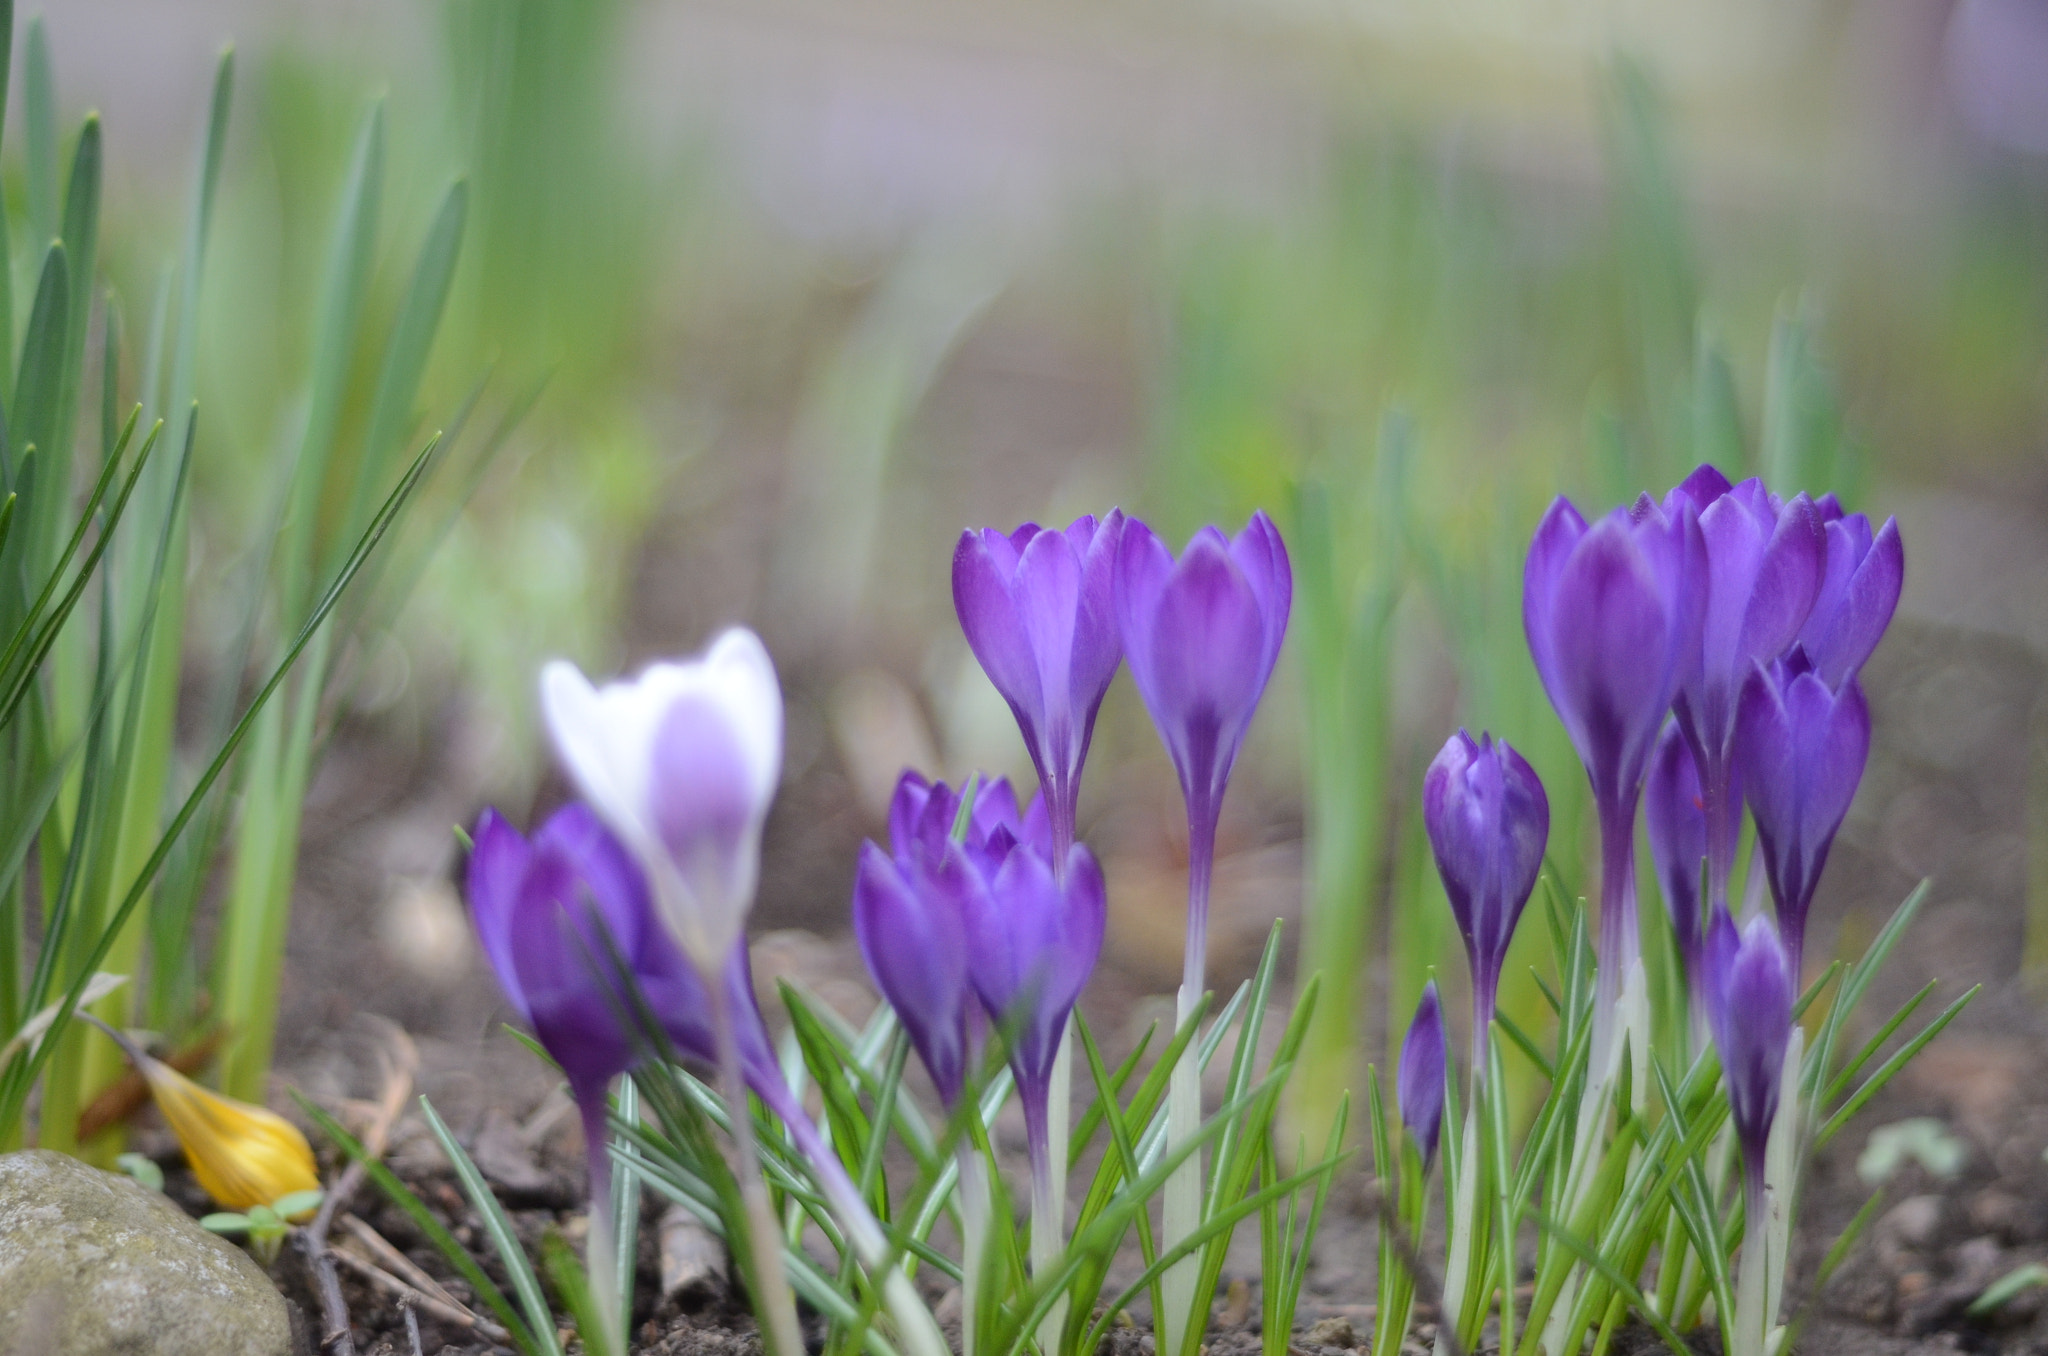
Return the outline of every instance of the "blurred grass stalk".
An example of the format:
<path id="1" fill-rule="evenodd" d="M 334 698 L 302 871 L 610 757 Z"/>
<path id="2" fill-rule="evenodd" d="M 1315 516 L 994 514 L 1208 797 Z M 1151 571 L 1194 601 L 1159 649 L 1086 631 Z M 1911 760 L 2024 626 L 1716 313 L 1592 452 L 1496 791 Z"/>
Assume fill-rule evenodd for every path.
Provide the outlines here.
<path id="1" fill-rule="evenodd" d="M 55 80 L 40 23 L 30 24 L 24 55 L 29 230 L 42 260 L 8 409 L 0 551 L 0 791 L 12 840 L 0 864 L 0 1034 L 11 1037 L 53 1007 L 47 1035 L 0 1045 L 0 1147 L 24 1141 L 31 1093 L 41 1075 L 37 1142 L 111 1162 L 120 1134 L 78 1144 L 79 1113 L 120 1071 L 118 1060 L 63 1017 L 89 988 L 95 1014 L 118 1027 L 142 1021 L 174 1037 L 212 1023 L 228 1037 L 221 1083 L 235 1097 L 264 1100 L 303 801 L 337 655 L 369 614 L 351 592 L 436 457 L 398 458 L 417 436 L 415 407 L 454 271 L 467 203 L 462 182 L 447 191 L 382 346 L 366 342 L 365 297 L 375 261 L 384 154 L 383 109 L 364 116 L 319 304 L 302 439 L 295 456 L 274 459 L 273 511 L 257 523 L 238 643 L 227 656 L 190 652 L 186 615 L 200 308 L 233 87 L 232 52 L 218 62 L 184 245 L 156 289 L 134 415 L 120 419 L 122 325 L 108 290 L 98 338 L 100 464 L 81 516 L 72 516 L 72 455 L 88 373 L 99 218 L 101 130 L 90 114 L 76 136 L 60 199 Z M 200 995 L 192 924 L 224 842 L 231 862 L 213 969 L 213 1006 Z M 179 776 L 179 685 L 196 668 L 221 686 L 204 720 L 203 772 Z M 243 677 L 258 656 L 267 679 L 243 708 Z M 377 372 L 366 404 L 352 389 L 353 372 Z M 11 0 L 0 0 L 0 27 L 12 45 Z M 101 971 L 137 980 L 108 992 Z M 0 310 L 0 333 L 12 340 L 12 316 Z"/>
<path id="2" fill-rule="evenodd" d="M 1307 831 L 1309 859 L 1308 909 L 1301 946 L 1302 965 L 1337 977 L 1362 974 L 1377 914 L 1389 837 L 1391 682 L 1390 627 L 1405 577 L 1403 508 L 1412 432 L 1404 418 L 1390 414 L 1383 423 L 1375 458 L 1363 476 L 1375 492 L 1345 494 L 1339 506 L 1324 479 L 1305 476 L 1296 494 L 1294 554 L 1299 603 L 1295 621 L 1306 687 Z M 1363 1065 L 1359 1029 L 1363 1006 L 1361 986 L 1342 981 L 1326 984 L 1302 1050 L 1302 1076 L 1294 1080 L 1296 1121 L 1310 1142 L 1322 1142 Z M 1360 498 L 1373 507 L 1366 523 L 1356 511 Z"/>

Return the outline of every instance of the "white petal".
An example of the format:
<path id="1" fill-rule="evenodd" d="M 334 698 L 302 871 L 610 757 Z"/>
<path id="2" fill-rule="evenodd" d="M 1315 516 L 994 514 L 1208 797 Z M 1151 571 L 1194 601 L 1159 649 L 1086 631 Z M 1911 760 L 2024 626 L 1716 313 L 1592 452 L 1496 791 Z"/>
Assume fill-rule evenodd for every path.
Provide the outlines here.
<path id="1" fill-rule="evenodd" d="M 757 635 L 747 628 L 734 627 L 718 636 L 706 656 L 705 669 L 716 699 L 731 716 L 733 727 L 753 769 L 757 813 L 764 818 L 779 782 L 782 768 L 783 701 L 772 659 Z"/>

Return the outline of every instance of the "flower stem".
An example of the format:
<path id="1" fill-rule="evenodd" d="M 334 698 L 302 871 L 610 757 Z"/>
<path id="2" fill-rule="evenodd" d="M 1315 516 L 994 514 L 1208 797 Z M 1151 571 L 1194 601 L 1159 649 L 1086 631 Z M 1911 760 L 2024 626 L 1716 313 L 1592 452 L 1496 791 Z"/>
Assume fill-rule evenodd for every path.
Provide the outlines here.
<path id="1" fill-rule="evenodd" d="M 1183 979 L 1177 996 L 1176 1025 L 1185 1024 L 1199 1003 L 1205 987 L 1206 930 L 1213 865 L 1216 818 L 1214 809 L 1190 798 L 1189 893 Z M 1163 1312 L 1158 1317 L 1160 1356 L 1179 1356 L 1197 1340 L 1206 1323 L 1197 1321 L 1199 1255 L 1191 1255 L 1169 1269 L 1162 1279 Z M 1202 1216 L 1202 1156 L 1198 1149 L 1182 1160 L 1169 1177 L 1164 1193 L 1161 1248 L 1170 1248 L 1199 1229 Z M 1201 1095 L 1198 1041 L 1189 1041 L 1170 1077 L 1167 1140 L 1170 1149 L 1194 1137 L 1200 1129 Z M 1198 1305 L 1206 1313 L 1206 1301 Z"/>
<path id="2" fill-rule="evenodd" d="M 991 1208 L 990 1184 L 987 1161 L 973 1144 L 965 1144 L 958 1150 L 960 1206 L 963 1240 L 962 1273 L 962 1356 L 976 1356 L 979 1319 L 980 1280 L 988 1242 Z"/>
<path id="3" fill-rule="evenodd" d="M 1596 962 L 1595 1003 L 1590 1064 L 1597 1078 L 1606 1077 L 1617 1035 L 1615 1026 L 1623 982 L 1640 950 L 1636 905 L 1634 846 L 1635 795 L 1629 795 L 1624 805 L 1600 807 L 1602 862 L 1600 930 Z"/>
<path id="4" fill-rule="evenodd" d="M 735 1036 L 731 1006 L 723 976 L 715 971 L 703 977 L 712 1016 L 721 1083 L 738 1160 L 738 1183 L 744 1207 L 757 1314 L 768 1356 L 805 1356 L 791 1292 L 781 1263 L 780 1237 L 754 1141 L 748 1095 Z"/>
<path id="5" fill-rule="evenodd" d="M 1035 1280 L 1057 1267 L 1062 1248 L 1060 1180 L 1054 1172 L 1046 1106 L 1040 1105 L 1034 1114 L 1033 1099 L 1027 1091 L 1024 1101 L 1032 1183 L 1032 1208 L 1029 1246 L 1031 1271 Z M 1064 1299 L 1054 1304 L 1038 1328 L 1040 1351 L 1050 1356 L 1059 1351 L 1059 1340 L 1067 1314 Z"/>
<path id="6" fill-rule="evenodd" d="M 1763 1356 L 1769 1315 L 1766 1311 L 1768 1283 L 1768 1208 L 1764 1166 L 1745 1151 L 1745 1220 L 1732 1333 L 1728 1333 L 1728 1356 Z"/>

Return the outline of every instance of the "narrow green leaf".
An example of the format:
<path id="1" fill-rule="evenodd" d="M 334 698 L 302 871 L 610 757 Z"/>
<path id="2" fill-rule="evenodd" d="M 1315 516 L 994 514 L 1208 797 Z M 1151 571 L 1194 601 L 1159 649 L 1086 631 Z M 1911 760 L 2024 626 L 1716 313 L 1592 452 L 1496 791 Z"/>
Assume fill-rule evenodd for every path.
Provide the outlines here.
<path id="1" fill-rule="evenodd" d="M 548 1305 L 531 1262 L 520 1243 L 505 1212 L 474 1163 L 424 1095 L 417 1100 L 428 1127 L 454 1169 L 467 1198 L 478 1213 L 519 1298 L 530 1331 L 537 1340 L 537 1350 L 547 1356 L 561 1356 L 552 1311 Z"/>
<path id="2" fill-rule="evenodd" d="M 516 1348 L 532 1356 L 542 1350 L 512 1303 L 420 1198 L 380 1160 L 370 1157 L 363 1146 L 326 1112 L 294 1089 L 293 1096 L 306 1116 L 354 1162 L 361 1164 L 373 1184 L 414 1223 L 471 1288 L 473 1294 L 496 1314 Z"/>

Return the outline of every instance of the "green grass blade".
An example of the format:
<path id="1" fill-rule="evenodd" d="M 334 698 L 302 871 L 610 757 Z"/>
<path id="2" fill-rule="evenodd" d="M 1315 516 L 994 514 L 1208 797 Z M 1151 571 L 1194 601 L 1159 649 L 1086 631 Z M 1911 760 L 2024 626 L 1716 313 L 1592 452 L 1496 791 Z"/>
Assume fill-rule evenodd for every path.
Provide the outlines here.
<path id="1" fill-rule="evenodd" d="M 478 1213 L 519 1298 L 530 1331 L 537 1338 L 537 1350 L 547 1356 L 561 1356 L 553 1316 L 542 1291 L 538 1277 L 504 1211 L 478 1169 L 426 1097 L 422 1096 L 418 1102 L 429 1128 L 454 1169 L 468 1200 Z"/>
<path id="2" fill-rule="evenodd" d="M 504 1293 L 418 1196 L 380 1160 L 370 1157 L 364 1147 L 329 1114 L 300 1093 L 293 1093 L 302 1111 L 354 1162 L 361 1164 L 373 1184 L 414 1223 L 470 1287 L 473 1294 L 492 1310 L 521 1352 L 536 1356 L 543 1350 L 510 1299 Z"/>

